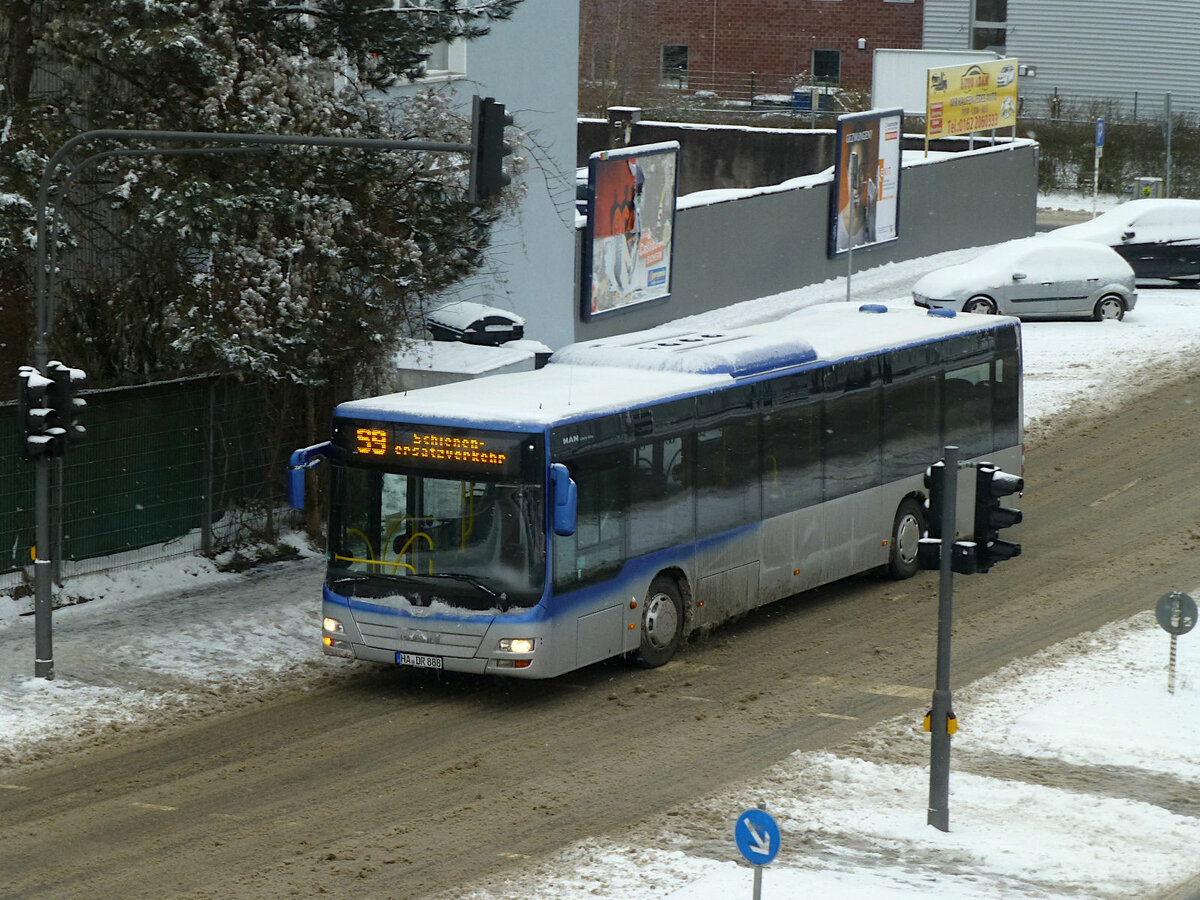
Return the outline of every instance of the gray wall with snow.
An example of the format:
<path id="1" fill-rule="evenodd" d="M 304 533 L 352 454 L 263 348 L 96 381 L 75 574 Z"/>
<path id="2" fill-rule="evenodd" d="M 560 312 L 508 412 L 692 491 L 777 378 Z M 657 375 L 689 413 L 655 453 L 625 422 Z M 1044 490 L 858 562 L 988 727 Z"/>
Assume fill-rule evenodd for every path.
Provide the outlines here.
<path id="1" fill-rule="evenodd" d="M 575 293 L 575 340 L 584 340 L 643 329 L 687 316 L 847 275 L 846 257 L 827 258 L 827 231 L 832 174 L 820 171 L 808 178 L 794 178 L 807 173 L 791 170 L 792 185 L 720 192 L 711 198 L 681 196 L 676 216 L 672 292 L 670 298 L 583 321 L 579 318 L 579 294 Z M 938 142 L 939 150 L 926 157 L 918 148 L 920 140 L 906 138 L 900 190 L 899 236 L 896 241 L 854 251 L 854 271 L 951 250 L 987 245 L 1033 234 L 1035 227 L 1037 188 L 1037 144 L 1024 139 L 996 143 L 955 139 Z M 654 140 L 696 141 L 695 132 L 655 129 Z M 578 284 L 580 251 L 576 252 L 576 280 Z M 688 155 L 684 152 L 680 168 L 686 168 Z M 640 130 L 635 142 L 644 143 Z"/>

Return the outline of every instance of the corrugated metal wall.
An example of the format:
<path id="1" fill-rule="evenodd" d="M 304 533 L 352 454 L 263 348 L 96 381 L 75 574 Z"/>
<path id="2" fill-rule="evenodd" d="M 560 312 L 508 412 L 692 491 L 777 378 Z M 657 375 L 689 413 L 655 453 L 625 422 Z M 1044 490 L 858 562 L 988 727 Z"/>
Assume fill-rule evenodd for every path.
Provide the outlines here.
<path id="1" fill-rule="evenodd" d="M 1019 91 L 1026 100 L 1026 114 L 1048 115 L 1049 99 L 1057 88 L 1063 115 L 1094 115 L 1093 100 L 1120 103 L 1119 114 L 1132 118 L 1136 109 L 1138 118 L 1161 117 L 1164 95 L 1171 91 L 1171 112 L 1191 116 L 1200 115 L 1200 80 L 1197 76 L 1197 36 L 1200 32 L 1200 3 L 1195 0 L 1008 0 L 1007 55 L 1036 68 L 1036 76 L 1022 78 Z M 928 49 L 969 49 L 970 0 L 925 0 L 924 47 Z"/>

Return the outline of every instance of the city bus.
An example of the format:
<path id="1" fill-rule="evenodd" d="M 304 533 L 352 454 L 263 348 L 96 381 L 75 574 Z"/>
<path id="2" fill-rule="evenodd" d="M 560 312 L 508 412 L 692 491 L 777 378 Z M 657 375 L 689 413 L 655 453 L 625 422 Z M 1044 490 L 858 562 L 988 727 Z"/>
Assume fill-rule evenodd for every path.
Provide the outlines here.
<path id="1" fill-rule="evenodd" d="M 328 547 L 322 606 L 324 651 L 331 655 L 410 667 L 544 679 L 619 655 L 648 668 L 670 662 L 688 635 L 807 589 L 870 570 L 902 579 L 917 572 L 917 546 L 926 529 L 925 471 L 953 443 L 961 461 L 989 461 L 1010 472 L 1023 471 L 1020 332 L 1017 319 L 879 304 L 824 304 L 763 324 L 714 329 L 664 328 L 568 345 L 541 368 L 342 403 L 335 409 L 331 441 L 293 452 L 288 473 L 290 502 L 303 509 L 306 470 L 327 459 L 331 464 Z M 971 482 L 962 482 L 958 531 L 971 531 Z"/>

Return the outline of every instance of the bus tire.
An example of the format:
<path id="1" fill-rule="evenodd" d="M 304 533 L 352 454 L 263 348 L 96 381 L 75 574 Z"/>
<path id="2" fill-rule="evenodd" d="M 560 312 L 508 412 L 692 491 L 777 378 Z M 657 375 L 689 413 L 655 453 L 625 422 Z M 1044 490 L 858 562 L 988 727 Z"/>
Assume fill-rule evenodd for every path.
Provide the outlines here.
<path id="1" fill-rule="evenodd" d="M 894 520 L 889 548 L 889 560 L 887 571 L 890 577 L 897 580 L 913 577 L 918 570 L 918 547 L 920 538 L 926 534 L 926 525 L 923 505 L 914 497 L 906 497 L 899 505 Z"/>
<path id="2" fill-rule="evenodd" d="M 640 667 L 651 668 L 663 665 L 674 657 L 682 641 L 684 621 L 684 611 L 682 597 L 677 583 L 672 576 L 660 574 L 652 582 L 643 605 L 641 620 L 641 642 L 634 659 Z"/>

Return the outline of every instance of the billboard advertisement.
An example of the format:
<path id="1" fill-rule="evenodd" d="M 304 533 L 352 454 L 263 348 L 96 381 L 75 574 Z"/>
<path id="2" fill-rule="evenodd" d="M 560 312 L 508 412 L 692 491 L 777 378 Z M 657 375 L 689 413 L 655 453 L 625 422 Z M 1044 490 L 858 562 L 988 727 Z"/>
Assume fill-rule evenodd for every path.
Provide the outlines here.
<path id="1" fill-rule="evenodd" d="M 668 298 L 671 292 L 673 235 L 677 181 L 678 141 L 596 152 L 589 157 L 587 226 L 584 231 L 581 312 L 584 320 L 647 302 Z"/>
<path id="2" fill-rule="evenodd" d="M 955 66 L 929 69 L 927 75 L 927 139 L 965 134 L 977 131 L 1015 127 L 1016 122 L 1018 91 L 1017 61 L 1014 57 Z"/>
<path id="3" fill-rule="evenodd" d="M 839 117 L 829 223 L 829 254 L 831 258 L 849 250 L 895 240 L 898 236 L 898 224 L 903 113 L 900 109 L 871 111 Z"/>

